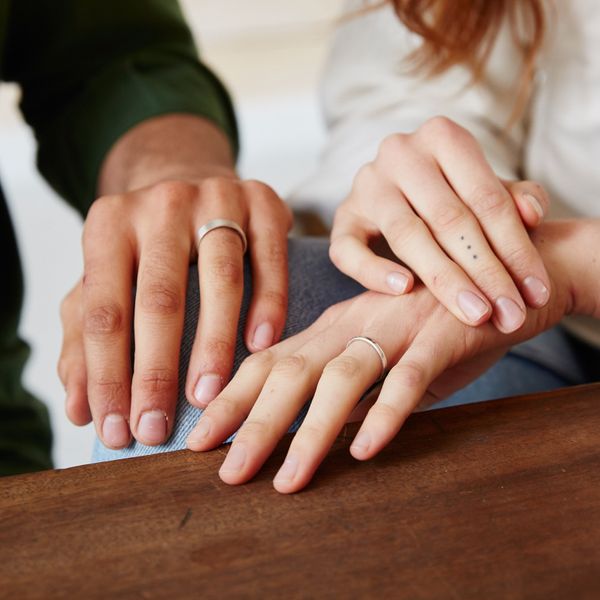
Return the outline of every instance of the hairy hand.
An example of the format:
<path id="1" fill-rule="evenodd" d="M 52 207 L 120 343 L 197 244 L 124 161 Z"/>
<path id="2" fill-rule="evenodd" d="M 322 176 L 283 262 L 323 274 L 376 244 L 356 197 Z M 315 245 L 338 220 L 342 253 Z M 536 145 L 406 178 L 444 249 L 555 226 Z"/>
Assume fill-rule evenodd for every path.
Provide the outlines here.
<path id="1" fill-rule="evenodd" d="M 135 191 L 105 196 L 95 201 L 85 222 L 83 238 L 84 276 L 62 304 L 64 340 L 58 371 L 67 392 L 67 414 L 75 424 L 85 424 L 93 418 L 100 440 L 110 448 L 127 447 L 132 435 L 143 444 L 155 445 L 166 441 L 173 427 L 178 385 L 179 351 L 182 333 L 189 262 L 198 261 L 202 306 L 186 382 L 186 396 L 191 403 L 204 407 L 221 391 L 231 372 L 243 286 L 243 253 L 241 237 L 232 229 L 214 229 L 203 238 L 197 251 L 196 234 L 198 228 L 214 218 L 232 219 L 246 231 L 253 274 L 253 296 L 245 333 L 246 344 L 251 351 L 263 349 L 278 341 L 285 321 L 287 302 L 287 233 L 291 224 L 291 212 L 270 187 L 258 182 L 238 180 L 232 173 L 195 180 L 166 180 Z M 131 333 L 133 328 L 136 354 L 131 365 Z M 131 289 L 136 286 L 135 306 Z"/>

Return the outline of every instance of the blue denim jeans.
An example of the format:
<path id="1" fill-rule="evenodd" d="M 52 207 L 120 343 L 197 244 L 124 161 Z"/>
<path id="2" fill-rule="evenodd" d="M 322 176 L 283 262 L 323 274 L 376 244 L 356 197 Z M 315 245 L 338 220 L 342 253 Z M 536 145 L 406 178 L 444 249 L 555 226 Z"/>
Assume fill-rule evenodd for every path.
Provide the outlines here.
<path id="1" fill-rule="evenodd" d="M 448 406 L 552 389 L 600 379 L 600 352 L 575 340 L 559 326 L 527 342 L 516 347 L 484 374 L 465 388 L 432 407 Z M 288 337 L 301 331 L 314 322 L 327 307 L 365 291 L 361 286 L 338 271 L 328 259 L 328 240 L 323 238 L 298 238 L 289 240 L 289 307 L 284 337 Z M 97 462 L 184 449 L 186 437 L 203 411 L 190 405 L 185 398 L 184 384 L 200 307 L 197 271 L 195 265 L 190 271 L 186 302 L 186 312 L 179 373 L 180 381 L 175 424 L 171 438 L 164 444 L 150 448 L 135 441 L 127 448 L 117 451 L 107 449 L 97 440 L 92 459 Z M 244 297 L 236 347 L 234 371 L 248 354 L 242 338 L 252 287 L 251 273 L 246 260 Z M 307 405 L 289 430 L 294 431 L 298 428 L 307 410 Z"/>

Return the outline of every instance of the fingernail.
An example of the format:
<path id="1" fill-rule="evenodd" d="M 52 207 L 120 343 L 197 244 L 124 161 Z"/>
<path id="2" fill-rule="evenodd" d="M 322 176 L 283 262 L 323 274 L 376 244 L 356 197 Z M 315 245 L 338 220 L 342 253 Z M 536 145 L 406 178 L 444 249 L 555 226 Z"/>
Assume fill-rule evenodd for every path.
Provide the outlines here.
<path id="1" fill-rule="evenodd" d="M 165 413 L 159 410 L 153 410 L 142 413 L 138 425 L 137 436 L 138 440 L 145 444 L 151 445 L 160 444 L 165 440 L 167 429 L 167 422 Z"/>
<path id="2" fill-rule="evenodd" d="M 361 452 L 365 452 L 369 449 L 371 442 L 371 437 L 369 433 L 365 431 L 360 431 L 357 435 L 353 441 L 351 445 L 351 449 L 359 450 Z"/>
<path id="3" fill-rule="evenodd" d="M 220 469 L 220 472 L 236 472 L 240 471 L 244 464 L 246 459 L 246 453 L 243 446 L 234 444 L 230 449 Z"/>
<path id="4" fill-rule="evenodd" d="M 260 349 L 265 349 L 271 346 L 273 342 L 274 336 L 274 329 L 270 322 L 266 322 L 259 325 L 255 330 L 253 339 L 252 343 L 255 348 Z"/>
<path id="5" fill-rule="evenodd" d="M 121 415 L 115 414 L 109 414 L 104 419 L 102 427 L 102 434 L 103 442 L 108 446 L 112 448 L 122 448 L 128 445 L 130 440 L 130 435 L 129 428 L 126 421 Z"/>
<path id="6" fill-rule="evenodd" d="M 544 211 L 542 206 L 538 199 L 531 194 L 527 193 L 522 196 L 530 203 L 530 204 L 541 220 L 544 218 Z"/>
<path id="7" fill-rule="evenodd" d="M 396 272 L 392 272 L 387 275 L 386 280 L 389 287 L 395 292 L 401 294 L 405 292 L 408 286 L 408 277 L 402 273 Z"/>
<path id="8" fill-rule="evenodd" d="M 296 456 L 292 455 L 288 455 L 285 460 L 281 467 L 274 478 L 274 482 L 287 482 L 291 481 L 294 477 L 296 473 L 298 468 L 299 462 Z"/>
<path id="9" fill-rule="evenodd" d="M 528 276 L 523 280 L 523 285 L 530 301 L 537 306 L 544 306 L 547 302 L 549 298 L 549 290 L 540 279 L 532 276 Z"/>
<path id="10" fill-rule="evenodd" d="M 488 305 L 477 295 L 469 291 L 463 291 L 458 294 L 457 303 L 466 317 L 470 322 L 478 322 L 482 317 L 488 313 L 489 309 Z"/>
<path id="11" fill-rule="evenodd" d="M 188 446 L 189 448 L 189 444 L 201 444 L 209 434 L 211 426 L 210 420 L 206 417 L 202 417 L 195 428 L 191 431 L 187 439 Z"/>
<path id="12" fill-rule="evenodd" d="M 202 406 L 206 406 L 219 394 L 222 389 L 222 380 L 220 376 L 216 374 L 209 373 L 201 376 L 194 390 L 194 399 Z"/>
<path id="13" fill-rule="evenodd" d="M 495 303 L 495 315 L 499 325 L 505 333 L 509 333 L 518 329 L 523 323 L 525 319 L 525 312 L 512 300 L 505 297 L 499 297 Z"/>

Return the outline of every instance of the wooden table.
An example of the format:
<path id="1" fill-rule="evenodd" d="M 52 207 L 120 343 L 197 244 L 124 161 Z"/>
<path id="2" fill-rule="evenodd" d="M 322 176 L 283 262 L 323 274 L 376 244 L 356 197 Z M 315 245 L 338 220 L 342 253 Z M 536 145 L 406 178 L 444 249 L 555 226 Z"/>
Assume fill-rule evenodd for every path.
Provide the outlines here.
<path id="1" fill-rule="evenodd" d="M 0 598 L 42 598 L 170 598 L 274 597 L 283 598 L 540 598 L 600 598 L 600 384 L 544 394 L 414 414 L 392 445 L 377 458 L 364 464 L 351 459 L 347 449 L 356 426 L 348 426 L 312 485 L 299 495 L 281 496 L 272 489 L 271 481 L 283 456 L 284 444 L 253 483 L 228 488 L 216 476 L 223 450 L 202 455 L 183 452 L 3 479 L 0 484 Z"/>

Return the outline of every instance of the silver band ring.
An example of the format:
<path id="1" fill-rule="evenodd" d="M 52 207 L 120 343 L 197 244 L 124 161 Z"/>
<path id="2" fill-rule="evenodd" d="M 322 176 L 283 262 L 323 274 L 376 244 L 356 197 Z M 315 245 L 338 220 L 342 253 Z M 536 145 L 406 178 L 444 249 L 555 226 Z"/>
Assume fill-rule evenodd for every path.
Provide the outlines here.
<path id="1" fill-rule="evenodd" d="M 238 223 L 232 220 L 220 218 L 217 218 L 209 221 L 198 229 L 197 234 L 197 240 L 198 250 L 202 239 L 212 230 L 220 228 L 226 228 L 234 230 L 240 237 L 243 245 L 243 255 L 247 249 L 247 238 L 245 233 Z"/>
<path id="2" fill-rule="evenodd" d="M 378 343 L 372 339 L 368 337 L 364 336 L 355 336 L 348 341 L 346 345 L 346 350 L 353 342 L 360 341 L 366 343 L 375 350 L 381 362 L 381 372 L 377 380 L 380 381 L 383 377 L 387 368 L 387 358 L 384 351 Z"/>

